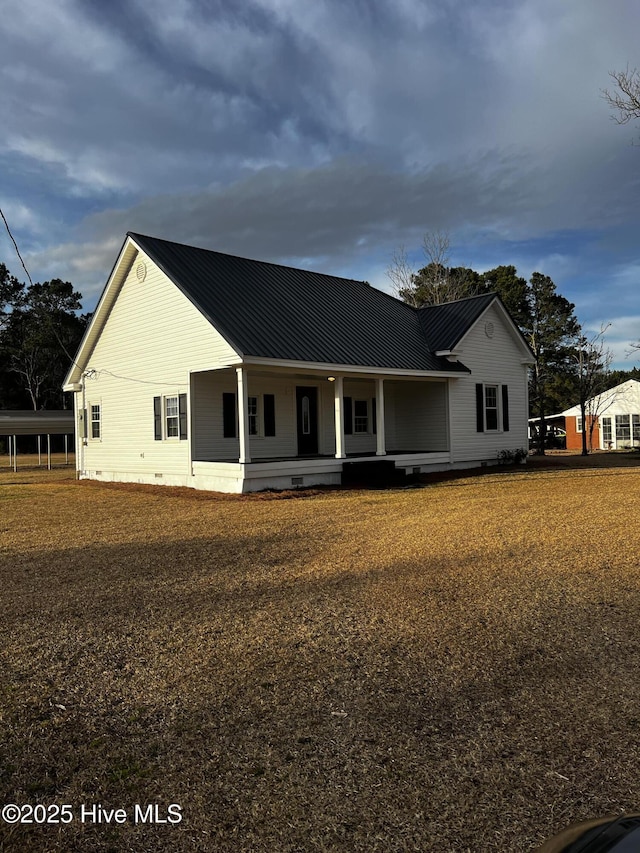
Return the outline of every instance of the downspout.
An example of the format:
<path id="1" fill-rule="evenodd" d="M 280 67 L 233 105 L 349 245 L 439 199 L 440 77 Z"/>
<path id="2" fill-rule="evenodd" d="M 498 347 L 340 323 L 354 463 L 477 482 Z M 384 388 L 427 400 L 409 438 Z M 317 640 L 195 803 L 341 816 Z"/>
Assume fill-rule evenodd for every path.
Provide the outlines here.
<path id="1" fill-rule="evenodd" d="M 77 479 L 80 479 L 80 475 L 84 472 L 84 452 L 86 428 L 86 405 L 85 382 L 86 374 L 83 370 L 81 377 L 82 405 L 81 410 L 82 414 L 81 416 L 82 430 L 80 435 L 78 435 L 78 440 L 79 458 L 77 468 Z M 80 423 L 80 418 L 76 418 L 76 423 Z"/>

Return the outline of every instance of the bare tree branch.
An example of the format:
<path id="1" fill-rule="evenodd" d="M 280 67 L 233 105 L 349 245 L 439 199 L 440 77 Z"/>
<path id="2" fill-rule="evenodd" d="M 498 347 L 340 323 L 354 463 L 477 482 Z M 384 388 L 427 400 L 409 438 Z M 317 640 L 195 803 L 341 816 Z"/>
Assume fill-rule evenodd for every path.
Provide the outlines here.
<path id="1" fill-rule="evenodd" d="M 415 271 L 408 259 L 404 245 L 394 251 L 394 252 L 386 273 L 388 277 L 392 282 L 394 295 L 398 298 L 408 302 L 414 304 L 412 297 L 415 289 Z"/>
<path id="2" fill-rule="evenodd" d="M 395 251 L 390 264 L 386 272 L 393 285 L 394 295 L 415 307 L 440 304 L 475 295 L 478 285 L 473 277 L 478 278 L 477 274 L 465 268 L 451 268 L 449 252 L 450 248 L 450 238 L 448 233 L 437 230 L 425 233 L 422 244 L 424 264 L 418 271 L 410 264 L 404 246 Z"/>
<path id="3" fill-rule="evenodd" d="M 640 119 L 640 72 L 635 68 L 630 70 L 628 65 L 624 71 L 610 72 L 610 76 L 616 84 L 617 89 L 612 92 L 603 89 L 603 97 L 616 112 L 611 118 L 619 124 L 625 124 L 634 119 Z"/>
<path id="4" fill-rule="evenodd" d="M 422 245 L 425 258 L 428 262 L 445 268 L 449 267 L 450 259 L 450 238 L 448 233 L 437 230 L 430 232 L 426 232 L 424 236 Z"/>
<path id="5" fill-rule="evenodd" d="M 575 354 L 578 385 L 579 401 L 583 427 L 582 432 L 582 454 L 586 455 L 593 447 L 593 434 L 596 422 L 604 406 L 610 405 L 608 398 L 604 393 L 607 383 L 607 378 L 613 358 L 613 353 L 605 344 L 604 336 L 611 324 L 602 324 L 599 332 L 589 338 L 580 334 L 576 343 Z"/>

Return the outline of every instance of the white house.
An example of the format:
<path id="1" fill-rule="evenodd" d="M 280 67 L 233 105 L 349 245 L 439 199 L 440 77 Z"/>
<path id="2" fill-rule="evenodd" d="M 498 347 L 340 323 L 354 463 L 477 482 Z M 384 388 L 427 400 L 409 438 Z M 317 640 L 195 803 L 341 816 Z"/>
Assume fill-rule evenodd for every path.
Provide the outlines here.
<path id="1" fill-rule="evenodd" d="M 587 431 L 591 421 L 595 421 L 591 435 L 592 442 L 588 442 L 588 446 L 607 450 L 626 449 L 640 446 L 640 382 L 630 379 L 596 396 L 587 402 L 586 410 L 587 418 Z M 583 427 L 580 406 L 576 405 L 561 413 L 565 420 L 568 449 L 581 447 Z"/>
<path id="2" fill-rule="evenodd" d="M 527 370 L 533 355 L 499 299 L 494 293 L 418 310 L 362 282 L 246 259 L 129 232 L 63 387 L 74 394 L 77 422 L 77 464 L 81 478 L 177 485 L 228 492 L 340 483 L 344 465 L 382 463 L 410 474 L 493 463 L 502 450 L 514 451 L 527 446 Z"/>

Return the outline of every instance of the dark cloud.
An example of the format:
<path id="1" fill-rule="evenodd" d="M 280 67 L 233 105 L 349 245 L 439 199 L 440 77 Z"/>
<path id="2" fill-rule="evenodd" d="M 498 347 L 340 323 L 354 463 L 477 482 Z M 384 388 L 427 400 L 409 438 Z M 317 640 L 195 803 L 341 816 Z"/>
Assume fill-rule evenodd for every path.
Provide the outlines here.
<path id="1" fill-rule="evenodd" d="M 460 263 L 518 262 L 524 269 L 546 264 L 594 320 L 609 288 L 630 315 L 640 315 L 637 253 L 639 150 L 629 145 L 633 130 L 613 125 L 601 95 L 612 69 L 638 64 L 636 39 L 640 7 L 618 0 L 604 4 L 591 0 L 437 0 L 321 0 L 309 4 L 291 0 L 116 0 L 109 2 L 6 0 L 0 25 L 0 108 L 3 116 L 0 203 L 15 214 L 17 233 L 39 275 L 62 275 L 92 295 L 103 282 L 127 229 L 233 252 L 348 273 L 381 283 L 386 260 L 396 245 L 417 246 L 425 229 L 449 229 Z"/>

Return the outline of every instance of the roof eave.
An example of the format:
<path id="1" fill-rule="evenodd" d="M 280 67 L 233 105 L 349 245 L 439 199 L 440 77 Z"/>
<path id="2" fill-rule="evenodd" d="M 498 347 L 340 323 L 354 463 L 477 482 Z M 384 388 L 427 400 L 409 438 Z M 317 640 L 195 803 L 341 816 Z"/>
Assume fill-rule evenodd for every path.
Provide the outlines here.
<path id="1" fill-rule="evenodd" d="M 134 232 L 128 232 L 127 236 L 162 272 L 178 289 L 224 339 L 235 352 L 241 357 L 243 356 L 242 350 L 227 329 L 223 328 L 219 321 L 211 316 L 203 308 L 192 296 L 177 277 L 168 269 L 149 245 L 140 245 L 139 241 L 142 237 L 144 243 L 144 235 L 138 235 Z"/>
<path id="2" fill-rule="evenodd" d="M 458 369 L 454 370 L 428 370 L 397 368 L 366 365 L 339 364 L 327 362 L 312 362 L 255 357 L 245 357 L 232 366 L 258 366 L 331 373 L 372 375 L 395 377 L 426 378 L 459 378 L 461 374 L 472 372 L 467 367 L 459 362 L 456 362 Z"/>
<path id="3" fill-rule="evenodd" d="M 128 235 L 122 246 L 119 254 L 108 278 L 90 322 L 84 334 L 70 369 L 63 383 L 63 390 L 68 391 L 75 390 L 72 386 L 80 382 L 81 378 L 98 338 L 102 331 L 121 285 L 138 253 L 139 248 Z"/>

